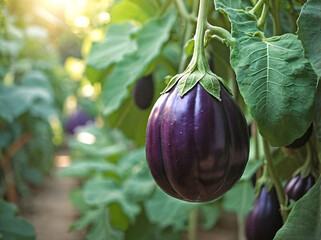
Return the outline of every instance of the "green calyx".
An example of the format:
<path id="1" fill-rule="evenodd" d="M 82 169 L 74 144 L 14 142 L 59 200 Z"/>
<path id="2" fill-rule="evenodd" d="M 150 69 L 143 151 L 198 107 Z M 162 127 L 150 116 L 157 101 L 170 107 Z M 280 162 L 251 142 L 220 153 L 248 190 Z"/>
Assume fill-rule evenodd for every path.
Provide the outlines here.
<path id="1" fill-rule="evenodd" d="M 178 91 L 181 97 L 182 97 L 189 91 L 199 82 L 205 90 L 214 97 L 221 102 L 220 95 L 220 83 L 224 84 L 223 79 L 214 74 L 210 69 L 207 60 L 205 56 L 204 43 L 205 28 L 207 23 L 208 0 L 201 0 L 200 5 L 196 31 L 194 38 L 194 43 L 193 56 L 189 64 L 184 72 L 176 75 L 172 77 L 167 86 L 161 94 L 163 94 L 169 91 L 177 84 Z"/>
<path id="2" fill-rule="evenodd" d="M 265 161 L 263 167 L 263 172 L 262 176 L 258 179 L 257 180 L 255 186 L 255 193 L 256 197 L 258 196 L 261 191 L 261 189 L 264 185 L 266 189 L 269 193 L 274 185 L 273 182 L 268 173 L 267 166 L 267 161 Z"/>

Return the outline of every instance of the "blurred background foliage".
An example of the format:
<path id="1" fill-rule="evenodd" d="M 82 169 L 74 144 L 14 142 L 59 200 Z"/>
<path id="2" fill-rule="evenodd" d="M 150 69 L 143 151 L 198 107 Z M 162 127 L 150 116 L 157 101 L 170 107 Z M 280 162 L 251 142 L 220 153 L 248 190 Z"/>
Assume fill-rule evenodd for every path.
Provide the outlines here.
<path id="1" fill-rule="evenodd" d="M 111 239 L 116 240 L 133 239 L 182 239 L 182 233 L 193 227 L 190 218 L 196 215 L 200 226 L 205 230 L 211 230 L 223 212 L 234 212 L 242 232 L 247 213 L 252 209 L 255 196 L 251 178 L 263 163 L 262 144 L 252 137 L 249 163 L 241 180 L 233 189 L 216 201 L 204 204 L 186 203 L 167 196 L 155 184 L 147 167 L 144 148 L 146 123 L 151 107 L 143 112 L 134 105 L 131 94 L 135 82 L 143 76 L 152 74 L 155 86 L 154 103 L 166 84 L 164 80 L 166 76 L 175 74 L 179 71 L 181 55 L 184 51 L 185 38 L 186 22 L 180 18 L 173 5 L 162 15 L 163 0 L 27 0 L 1 0 L 0 37 L 0 147 L 1 153 L 0 178 L 0 213 L 13 222 L 0 231 L 7 239 L 35 239 L 34 229 L 26 221 L 15 217 L 16 208 L 4 201 L 19 204 L 19 199 L 31 193 L 30 188 L 42 184 L 45 175 L 53 169 L 53 157 L 58 148 L 69 148 L 72 161 L 71 165 L 59 172 L 60 177 L 78 178 L 82 185 L 70 194 L 70 199 L 80 212 L 80 218 L 69 227 L 71 231 L 87 229 L 86 238 L 90 240 Z M 216 40 L 211 42 L 207 54 L 213 60 L 216 73 L 227 81 L 247 118 L 251 120 L 235 83 L 235 77 L 229 63 L 229 49 Z M 93 119 L 94 123 L 76 129 L 76 133 L 70 137 L 64 134 L 66 118 L 80 108 Z M 210 12 L 209 19 L 221 27 L 230 28 L 227 19 L 216 12 Z M 288 179 L 295 169 L 286 168 L 287 158 L 279 154 L 279 168 L 287 169 L 284 179 Z M 12 230 L 13 226 L 24 226 L 26 231 L 20 234 Z M 185 1 L 187 8 L 192 8 L 192 0 Z M 260 151 L 254 152 L 255 146 L 259 146 Z M 217 51 L 212 53 L 213 45 Z"/>

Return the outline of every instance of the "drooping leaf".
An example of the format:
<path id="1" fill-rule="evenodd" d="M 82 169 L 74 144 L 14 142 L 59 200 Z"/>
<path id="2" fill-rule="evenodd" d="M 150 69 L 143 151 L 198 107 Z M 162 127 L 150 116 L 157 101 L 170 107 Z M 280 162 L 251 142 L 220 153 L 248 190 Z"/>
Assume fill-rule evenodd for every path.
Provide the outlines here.
<path id="1" fill-rule="evenodd" d="M 176 18 L 174 12 L 172 12 L 159 19 L 152 20 L 142 27 L 142 28 L 137 34 L 137 50 L 134 52 L 125 56 L 124 59 L 115 66 L 110 76 L 106 80 L 103 89 L 104 115 L 110 114 L 119 108 L 124 99 L 129 95 L 127 88 L 130 85 L 144 73 L 151 62 L 159 55 L 164 44 L 169 38 L 171 30 Z"/>
<path id="2" fill-rule="evenodd" d="M 311 63 L 314 70 L 320 78 L 321 76 L 321 18 L 321 14 L 320 16 L 321 8 L 321 2 L 318 0 L 308 0 L 304 5 L 301 10 L 300 15 L 297 22 L 299 28 L 297 33 L 299 38 L 302 42 L 307 57 Z"/>
<path id="3" fill-rule="evenodd" d="M 210 230 L 215 225 L 218 220 L 220 216 L 221 211 L 219 206 L 215 201 L 214 203 L 204 204 L 203 203 L 200 207 L 200 216 L 202 224 L 202 228 L 205 230 Z"/>
<path id="4" fill-rule="evenodd" d="M 123 59 L 124 55 L 133 52 L 137 49 L 136 43 L 133 38 L 132 34 L 135 33 L 136 27 L 129 23 L 125 23 L 121 24 L 117 24 L 111 25 L 106 34 L 106 38 L 101 42 L 94 43 L 89 54 L 86 64 L 91 67 L 98 70 L 106 69 L 113 64 L 118 62 Z"/>
<path id="5" fill-rule="evenodd" d="M 189 215 L 192 210 L 199 206 L 196 204 L 185 202 L 171 197 L 166 194 L 161 190 L 158 187 L 157 190 L 153 197 L 147 200 L 144 205 L 146 210 L 146 215 L 150 222 L 158 225 L 159 227 L 164 228 L 172 226 L 175 231 L 182 231 L 186 230 L 188 222 Z"/>
<path id="6" fill-rule="evenodd" d="M 112 227 L 110 223 L 110 213 L 108 209 L 101 208 L 98 212 L 97 210 L 96 213 L 95 219 L 86 236 L 87 240 L 104 240 L 108 239 L 119 240 L 123 240 L 124 236 L 123 232 Z"/>
<path id="7" fill-rule="evenodd" d="M 237 214 L 245 217 L 252 209 L 255 198 L 254 189 L 250 181 L 243 181 L 245 182 L 240 182 L 224 195 L 223 202 L 223 206 L 226 211 L 231 212 L 237 213 Z"/>
<path id="8" fill-rule="evenodd" d="M 48 91 L 42 88 L 34 87 L 22 87 L 14 86 L 8 87 L 4 86 L 0 86 L 0 117 L 4 119 L 9 122 L 12 122 L 15 118 L 19 116 L 28 110 L 36 100 L 40 100 L 45 102 L 52 103 L 53 100 L 51 96 Z"/>
<path id="9" fill-rule="evenodd" d="M 64 177 L 82 177 L 89 176 L 93 173 L 99 172 L 102 173 L 111 172 L 114 174 L 119 174 L 116 165 L 105 161 L 106 160 L 100 159 L 82 159 L 84 160 L 79 160 L 75 162 L 74 162 L 69 166 L 63 169 L 59 172 L 59 176 Z"/>
<path id="10" fill-rule="evenodd" d="M 320 233 L 321 225 L 321 209 L 320 211 L 321 192 L 320 185 L 321 181 L 319 180 L 301 199 L 296 202 L 293 208 L 290 213 L 286 222 L 282 228 L 276 233 L 274 240 L 299 240 L 303 239 L 308 240 L 316 240 L 321 238 L 321 231 Z"/>
<path id="11" fill-rule="evenodd" d="M 111 179 L 90 179 L 85 183 L 84 188 L 84 198 L 86 203 L 90 205 L 108 205 L 114 203 L 116 203 L 120 205 L 124 213 L 132 220 L 133 220 L 136 215 L 140 212 L 140 207 L 136 204 L 128 199 L 127 198 L 121 186 L 121 184 Z"/>
<path id="12" fill-rule="evenodd" d="M 16 217 L 17 208 L 13 205 L 5 202 L 6 201 L 0 200 L 0 234 L 4 240 L 35 240 L 36 236 L 34 228 L 29 222 L 21 218 Z"/>
<path id="13" fill-rule="evenodd" d="M 235 10 L 225 5 L 222 1 L 216 0 L 221 11 L 227 13 L 232 24 L 232 35 L 236 40 L 235 46 L 232 46 L 231 57 L 231 64 L 236 73 L 240 91 L 246 103 L 250 110 L 252 116 L 257 123 L 262 136 L 268 139 L 273 146 L 283 146 L 289 144 L 301 136 L 302 136 L 313 120 L 315 95 L 317 82 L 317 78 L 309 62 L 305 59 L 303 48 L 301 43 L 294 34 L 286 34 L 279 36 L 269 38 L 265 38 L 262 33 L 257 29 L 256 24 L 255 17 L 243 10 Z"/>
<path id="14" fill-rule="evenodd" d="M 154 17 L 157 10 L 157 6 L 153 5 L 153 1 L 149 0 L 123 0 L 112 8 L 110 15 L 111 15 L 111 22 L 116 22 L 133 21 L 133 20 L 138 22 L 143 23 Z"/>

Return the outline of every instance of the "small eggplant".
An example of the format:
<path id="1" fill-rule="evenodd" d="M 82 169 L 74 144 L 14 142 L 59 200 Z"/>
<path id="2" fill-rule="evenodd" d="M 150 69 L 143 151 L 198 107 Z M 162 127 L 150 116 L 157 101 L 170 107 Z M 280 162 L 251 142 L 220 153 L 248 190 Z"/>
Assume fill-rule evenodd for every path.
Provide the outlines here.
<path id="1" fill-rule="evenodd" d="M 140 109 L 144 110 L 146 109 L 152 104 L 154 96 L 154 85 L 153 80 L 151 74 L 147 76 L 143 77 L 137 81 L 132 91 L 132 94 L 135 105 Z"/>
<path id="2" fill-rule="evenodd" d="M 248 161 L 249 151 L 249 142 L 248 127 L 243 114 L 234 100 L 222 84 L 220 94 L 221 102 L 208 93 L 198 82 L 193 88 L 182 97 L 178 93 L 177 84 L 168 92 L 160 96 L 153 108 L 148 120 L 146 139 L 146 155 L 149 168 L 157 184 L 168 194 L 179 199 L 192 202 L 205 202 L 213 200 L 219 197 L 229 190 L 240 178 Z"/>
<path id="3" fill-rule="evenodd" d="M 69 116 L 65 125 L 65 129 L 66 133 L 71 134 L 71 135 L 75 133 L 75 130 L 77 127 L 86 125 L 88 122 L 93 121 L 94 121 L 94 119 L 87 115 L 83 110 L 79 109 L 77 109 L 75 113 L 74 113 Z"/>
<path id="4" fill-rule="evenodd" d="M 259 195 L 255 202 L 253 210 L 248 214 L 246 221 L 246 234 L 247 240 L 273 240 L 276 233 L 282 226 L 282 217 L 279 208 L 280 208 L 276 192 L 274 186 L 269 193 L 267 189 L 263 186 Z"/>
<path id="5" fill-rule="evenodd" d="M 290 180 L 287 184 L 285 188 L 285 193 L 287 194 L 288 198 L 296 201 L 300 199 L 305 193 L 307 193 L 310 188 L 315 184 L 315 180 L 313 176 L 312 175 L 308 175 L 306 178 L 302 178 L 300 174 Z"/>
<path id="6" fill-rule="evenodd" d="M 299 138 L 295 140 L 290 144 L 285 147 L 295 149 L 302 147 L 309 139 L 312 133 L 313 129 L 313 124 L 311 124 L 307 130 L 304 134 L 304 135 Z"/>

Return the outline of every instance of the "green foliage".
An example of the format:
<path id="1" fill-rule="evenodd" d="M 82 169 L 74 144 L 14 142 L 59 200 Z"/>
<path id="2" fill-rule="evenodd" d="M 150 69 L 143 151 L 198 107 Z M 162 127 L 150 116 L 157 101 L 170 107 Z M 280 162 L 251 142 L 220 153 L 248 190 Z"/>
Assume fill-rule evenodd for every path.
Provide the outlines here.
<path id="1" fill-rule="evenodd" d="M 227 13 L 232 24 L 232 35 L 236 40 L 236 46 L 232 46 L 231 57 L 231 64 L 236 73 L 240 91 L 250 111 L 252 116 L 257 123 L 263 137 L 267 138 L 273 146 L 283 146 L 289 144 L 304 134 L 313 119 L 314 111 L 315 95 L 317 83 L 317 78 L 312 69 L 310 64 L 304 56 L 303 48 L 301 43 L 294 34 L 286 34 L 269 38 L 265 38 L 256 26 L 256 22 L 254 16 L 242 10 L 233 9 L 219 1 L 216 1 L 220 10 Z M 247 21 L 247 25 L 242 23 Z"/>
<path id="2" fill-rule="evenodd" d="M 108 76 L 104 85 L 103 90 L 104 114 L 107 115 L 112 113 L 119 108 L 120 105 L 128 95 L 127 87 L 144 74 L 148 67 L 159 54 L 164 44 L 168 39 L 176 17 L 173 12 L 160 19 L 151 20 L 138 31 L 136 36 L 137 46 L 137 50 L 128 55 L 120 62 L 115 66 L 110 76 Z"/>
<path id="3" fill-rule="evenodd" d="M 2 237 L 2 239 L 13 240 L 32 240 L 36 239 L 36 236 L 35 231 L 32 225 L 27 221 L 21 218 L 16 217 L 17 209 L 14 205 L 4 202 L 6 201 L 0 200 L 0 233 Z"/>
<path id="4" fill-rule="evenodd" d="M 298 20 L 298 24 L 299 28 L 297 33 L 299 38 L 302 42 L 307 57 L 311 63 L 315 72 L 317 73 L 320 78 L 321 75 L 321 57 L 320 59 L 321 51 L 321 44 L 320 46 L 321 38 L 321 24 L 320 26 L 321 18 L 320 14 L 321 9 L 321 5 L 320 1 L 316 0 L 309 0 L 303 7 L 300 13 L 300 16 Z"/>
<path id="5" fill-rule="evenodd" d="M 313 240 L 320 239 L 321 235 L 320 228 L 320 216 L 321 212 L 320 207 L 321 194 L 320 191 L 320 179 L 309 191 L 309 192 L 296 202 L 285 224 L 277 233 L 274 239 L 277 240 L 285 240 L 302 239 Z"/>

